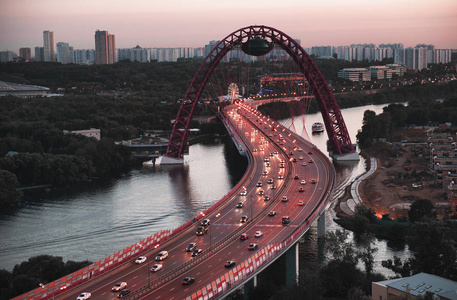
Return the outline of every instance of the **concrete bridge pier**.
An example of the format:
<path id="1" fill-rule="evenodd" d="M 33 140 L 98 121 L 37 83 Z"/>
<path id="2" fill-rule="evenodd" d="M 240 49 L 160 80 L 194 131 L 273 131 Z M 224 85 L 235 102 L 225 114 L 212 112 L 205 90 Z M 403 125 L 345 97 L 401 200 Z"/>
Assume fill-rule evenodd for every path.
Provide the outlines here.
<path id="1" fill-rule="evenodd" d="M 286 284 L 289 285 L 294 285 L 298 284 L 299 274 L 299 243 L 297 242 L 285 253 L 286 267 Z"/>
<path id="2" fill-rule="evenodd" d="M 325 238 L 325 211 L 326 210 L 322 211 L 318 219 L 317 224 L 317 230 L 318 238 Z"/>
<path id="3" fill-rule="evenodd" d="M 257 286 L 257 275 L 254 276 L 254 277 L 244 284 L 244 299 L 247 300 L 248 300 L 249 296 L 249 295 L 253 289 L 254 290 Z"/>

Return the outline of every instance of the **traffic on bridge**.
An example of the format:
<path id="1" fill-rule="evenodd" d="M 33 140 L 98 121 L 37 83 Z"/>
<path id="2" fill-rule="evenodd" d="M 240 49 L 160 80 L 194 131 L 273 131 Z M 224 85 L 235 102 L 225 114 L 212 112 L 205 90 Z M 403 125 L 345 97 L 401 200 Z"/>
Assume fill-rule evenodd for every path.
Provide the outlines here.
<path id="1" fill-rule="evenodd" d="M 214 296 L 221 295 L 237 288 L 249 279 L 248 273 L 243 279 L 240 271 L 237 281 L 233 275 L 238 270 L 246 268 L 246 262 L 253 257 L 258 256 L 261 250 L 277 248 L 268 258 L 269 263 L 282 254 L 288 246 L 282 244 L 299 229 L 301 225 L 306 224 L 299 232 L 300 237 L 318 217 L 324 208 L 332 190 L 335 175 L 332 165 L 324 154 L 307 142 L 242 102 L 226 107 L 223 118 L 233 137 L 237 136 L 249 152 L 250 165 L 240 184 L 230 194 L 226 201 L 173 238 L 160 245 L 152 251 L 142 254 L 143 259 L 135 262 L 135 259 L 106 274 L 62 295 L 59 299 L 75 299 L 83 293 L 90 293 L 93 299 L 116 299 L 120 292 L 112 290 L 117 283 L 126 283 L 120 289 L 128 289 L 130 294 L 123 296 L 129 299 L 139 298 L 150 299 L 184 299 L 195 294 L 232 270 L 232 276 L 212 292 Z"/>

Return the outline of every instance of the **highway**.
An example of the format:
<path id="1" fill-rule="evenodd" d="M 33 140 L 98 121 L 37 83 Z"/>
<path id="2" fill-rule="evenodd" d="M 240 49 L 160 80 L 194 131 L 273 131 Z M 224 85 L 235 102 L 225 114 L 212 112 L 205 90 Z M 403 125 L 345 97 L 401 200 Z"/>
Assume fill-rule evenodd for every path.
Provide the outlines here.
<path id="1" fill-rule="evenodd" d="M 257 250 L 248 250 L 249 243 L 257 243 L 259 249 L 268 244 L 280 243 L 293 233 L 307 218 L 318 213 L 315 209 L 321 210 L 326 207 L 324 202 L 332 191 L 335 173 L 332 166 L 325 155 L 308 143 L 245 104 L 234 104 L 225 108 L 223 114 L 226 123 L 236 130 L 237 137 L 242 138 L 248 150 L 250 165 L 242 180 L 243 184 L 238 189 L 232 190 L 232 194 L 225 203 L 204 218 L 211 220 L 207 233 L 200 236 L 195 235 L 200 222 L 196 223 L 147 254 L 147 261 L 141 264 L 136 264 L 132 261 L 86 283 L 59 295 L 56 299 L 76 299 L 81 292 L 90 292 L 93 299 L 117 299 L 118 292 L 112 292 L 111 288 L 118 282 L 127 282 L 127 288 L 132 292 L 131 296 L 149 284 L 155 287 L 150 293 L 139 299 L 184 299 L 216 278 L 221 276 L 229 270 L 224 265 L 227 260 L 234 260 L 236 264 L 249 258 Z M 197 243 L 197 247 L 203 252 L 194 257 L 184 249 L 192 242 Z M 169 251 L 169 257 L 159 263 L 153 259 L 161 250 Z M 189 285 L 181 285 L 182 279 L 187 276 L 195 278 L 195 282 Z M 157 272 L 148 271 L 156 263 L 162 264 L 163 269 Z M 289 216 L 290 224 L 282 224 L 283 216 Z M 254 237 L 255 232 L 260 230 L 264 234 L 260 237 Z M 248 240 L 239 240 L 242 233 L 247 234 Z M 248 218 L 247 222 L 240 222 L 243 216 Z M 273 216 L 269 215 L 270 210 L 277 213 Z M 289 200 L 281 201 L 285 195 Z M 241 201 L 242 207 L 236 207 Z"/>

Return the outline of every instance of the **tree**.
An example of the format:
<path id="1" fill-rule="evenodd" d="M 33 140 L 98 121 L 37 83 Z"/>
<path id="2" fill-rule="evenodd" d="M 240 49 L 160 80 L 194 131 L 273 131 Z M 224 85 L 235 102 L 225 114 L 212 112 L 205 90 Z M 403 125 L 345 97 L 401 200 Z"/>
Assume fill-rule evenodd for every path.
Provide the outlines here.
<path id="1" fill-rule="evenodd" d="M 19 184 L 16 176 L 12 173 L 6 170 L 0 170 L 0 209 L 5 208 L 12 204 L 19 202 L 21 195 L 21 193 L 16 190 Z"/>
<path id="2" fill-rule="evenodd" d="M 325 249 L 326 253 L 330 254 L 331 259 L 339 261 L 353 265 L 357 265 L 357 256 L 352 242 L 348 242 L 347 240 L 349 233 L 345 230 L 337 230 L 335 231 L 331 231 L 327 232 L 325 242 Z"/>
<path id="3" fill-rule="evenodd" d="M 434 207 L 431 201 L 426 199 L 421 199 L 417 200 L 412 204 L 408 213 L 409 221 L 414 222 L 420 221 L 424 218 L 436 219 L 436 214 L 434 210 Z"/>
<path id="4" fill-rule="evenodd" d="M 425 272 L 446 278 L 452 280 L 457 280 L 457 250 L 456 243 L 452 240 L 446 238 L 446 234 L 449 228 L 443 221 L 429 220 L 426 222 L 416 222 L 410 229 L 406 238 L 407 242 L 414 251 L 413 256 L 403 261 L 397 257 L 391 260 L 382 261 L 382 266 L 391 269 L 397 274 L 403 276 L 409 276 L 421 272 Z"/>
<path id="5" fill-rule="evenodd" d="M 373 234 L 365 233 L 360 236 L 360 243 L 362 247 L 362 251 L 358 251 L 358 257 L 363 263 L 365 267 L 365 272 L 367 277 L 370 278 L 373 272 L 374 266 L 374 256 L 378 249 L 378 248 L 374 247 L 374 241 L 375 237 Z"/>

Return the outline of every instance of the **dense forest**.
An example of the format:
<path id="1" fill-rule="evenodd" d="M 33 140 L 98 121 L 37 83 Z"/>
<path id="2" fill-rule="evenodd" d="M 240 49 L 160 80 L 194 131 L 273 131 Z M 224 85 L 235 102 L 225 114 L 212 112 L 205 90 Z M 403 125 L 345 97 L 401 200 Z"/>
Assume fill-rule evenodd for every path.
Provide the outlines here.
<path id="1" fill-rule="evenodd" d="M 170 130 L 185 91 L 201 60 L 181 60 L 175 63 L 141 63 L 122 62 L 110 65 L 64 65 L 57 63 L 0 63 L 0 80 L 46 86 L 57 92 L 59 88 L 65 89 L 65 95 L 60 97 L 30 98 L 2 97 L 0 103 L 2 114 L 0 121 L 0 210 L 21 200 L 21 192 L 16 188 L 39 185 L 49 185 L 56 186 L 76 183 L 125 171 L 129 168 L 130 155 L 128 150 L 115 144 L 115 141 L 136 138 L 151 130 Z M 454 104 L 455 100 L 449 99 L 442 102 L 430 101 L 439 98 L 446 98 L 457 94 L 457 82 L 447 84 L 425 84 L 401 86 L 394 89 L 381 89 L 376 92 L 367 93 L 363 91 L 337 94 L 336 98 L 341 108 L 372 104 L 399 102 L 409 102 L 408 110 L 414 109 L 404 122 L 418 124 L 424 120 L 445 121 L 456 119 Z M 358 137 L 363 147 L 374 137 L 385 137 L 391 126 L 401 126 L 402 117 L 391 117 L 396 123 L 377 120 L 379 124 L 367 123 L 379 119 L 367 113 L 363 129 Z M 336 82 L 337 69 L 348 67 L 361 67 L 373 64 L 368 62 L 348 62 L 341 60 L 319 60 L 315 61 L 325 77 Z M 262 106 L 263 113 L 278 119 L 287 116 L 288 111 L 283 103 Z M 101 131 L 101 141 L 71 134 L 64 134 L 64 131 L 80 130 L 98 127 Z M 450 72 L 446 65 L 438 65 L 435 69 L 414 74 L 415 77 L 431 78 L 435 74 Z M 208 104 L 199 103 L 194 115 L 207 115 L 214 114 Z M 203 132 L 212 133 L 223 130 L 221 125 L 199 125 Z M 253 79 L 263 72 L 262 62 L 256 62 L 251 65 Z M 312 100 L 309 112 L 318 112 L 317 102 Z M 391 112 L 398 114 L 404 113 L 402 108 Z M 354 85 L 351 81 L 340 83 Z M 276 105 L 283 106 L 279 110 Z"/>
<path id="2" fill-rule="evenodd" d="M 377 115 L 372 111 L 367 110 L 364 114 L 362 130 L 357 134 L 358 143 L 361 148 L 370 147 L 375 139 L 384 138 L 390 142 L 398 142 L 402 139 L 400 135 L 396 135 L 394 129 L 406 126 L 424 126 L 432 124 L 442 124 L 448 122 L 455 125 L 457 118 L 457 82 L 455 81 L 447 85 L 440 87 L 442 89 L 437 90 L 420 87 L 414 90 L 414 98 L 408 101 L 408 105 L 400 104 L 391 104 L 383 109 L 383 113 Z"/>
<path id="3" fill-rule="evenodd" d="M 18 295 L 25 293 L 38 287 L 40 283 L 45 284 L 81 269 L 93 263 L 89 261 L 70 261 L 64 262 L 62 257 L 46 255 L 41 255 L 32 257 L 13 268 L 12 272 L 0 268 L 0 299 L 3 300 L 10 299 Z"/>
<path id="4" fill-rule="evenodd" d="M 21 195 L 16 187 L 44 184 L 65 185 L 113 174 L 129 168 L 129 152 L 124 147 L 116 145 L 114 141 L 135 138 L 149 130 L 169 130 L 179 107 L 179 101 L 183 96 L 191 79 L 202 60 L 181 60 L 176 63 L 161 63 L 153 62 L 145 64 L 122 62 L 111 65 L 82 66 L 53 63 L 0 63 L 0 80 L 45 86 L 56 92 L 59 87 L 67 92 L 64 97 L 30 98 L 1 97 L 0 104 L 0 210 L 21 200 Z M 327 241 L 327 250 L 331 259 L 315 272 L 301 271 L 300 285 L 287 288 L 280 286 L 272 281 L 266 281 L 251 293 L 251 299 L 281 299 L 288 298 L 315 299 L 368 299 L 371 280 L 383 280 L 382 276 L 373 272 L 373 257 L 376 251 L 372 243 L 372 238 L 362 230 L 358 235 L 361 250 L 354 250 L 354 244 L 347 242 L 347 235 L 341 232 L 331 233 Z M 409 124 L 426 125 L 429 121 L 450 122 L 457 120 L 457 81 L 447 84 L 433 84 L 405 86 L 382 90 L 375 93 L 355 92 L 335 95 L 340 108 L 371 104 L 408 102 L 408 106 L 400 104 L 390 104 L 379 117 L 369 110 L 365 114 L 363 128 L 357 137 L 362 147 L 368 146 L 374 138 L 396 139 L 390 135 L 392 128 Z M 400 275 L 408 275 L 420 271 L 428 271 L 455 280 L 457 267 L 447 261 L 436 261 L 445 250 L 455 254 L 455 246 L 446 239 L 446 225 L 435 220 L 419 220 L 409 231 L 403 230 L 403 236 L 415 249 L 414 256 L 405 262 L 398 259 L 387 261 L 383 264 Z M 82 267 L 91 262 L 63 262 L 61 257 L 40 256 L 16 266 L 11 273 L 0 269 L 0 294 L 5 299 L 29 290 L 41 282 L 48 282 Z M 374 64 L 367 62 L 347 62 L 340 60 L 319 60 L 315 61 L 325 78 L 334 84 L 349 85 L 354 83 L 340 81 L 336 76 L 338 69 L 350 67 L 365 67 Z M 99 141 L 79 135 L 64 134 L 64 130 L 77 130 L 89 128 L 100 128 L 103 138 Z M 286 117 L 283 103 L 280 110 L 273 104 L 262 107 L 264 113 L 276 118 Z M 430 72 L 440 73 L 449 72 L 445 66 L 437 66 L 434 70 L 421 72 L 410 76 L 425 78 L 433 76 Z M 211 114 L 211 110 L 203 103 L 197 107 L 197 114 Z M 371 223 L 369 217 L 363 211 L 359 217 L 365 224 Z M 310 112 L 318 112 L 317 105 L 314 100 L 310 107 Z M 428 255 L 429 245 L 434 245 L 435 255 Z M 215 126 L 205 126 L 207 131 L 214 130 Z M 358 269 L 357 264 L 364 264 L 365 270 Z M 446 270 L 443 274 L 436 272 Z"/>

